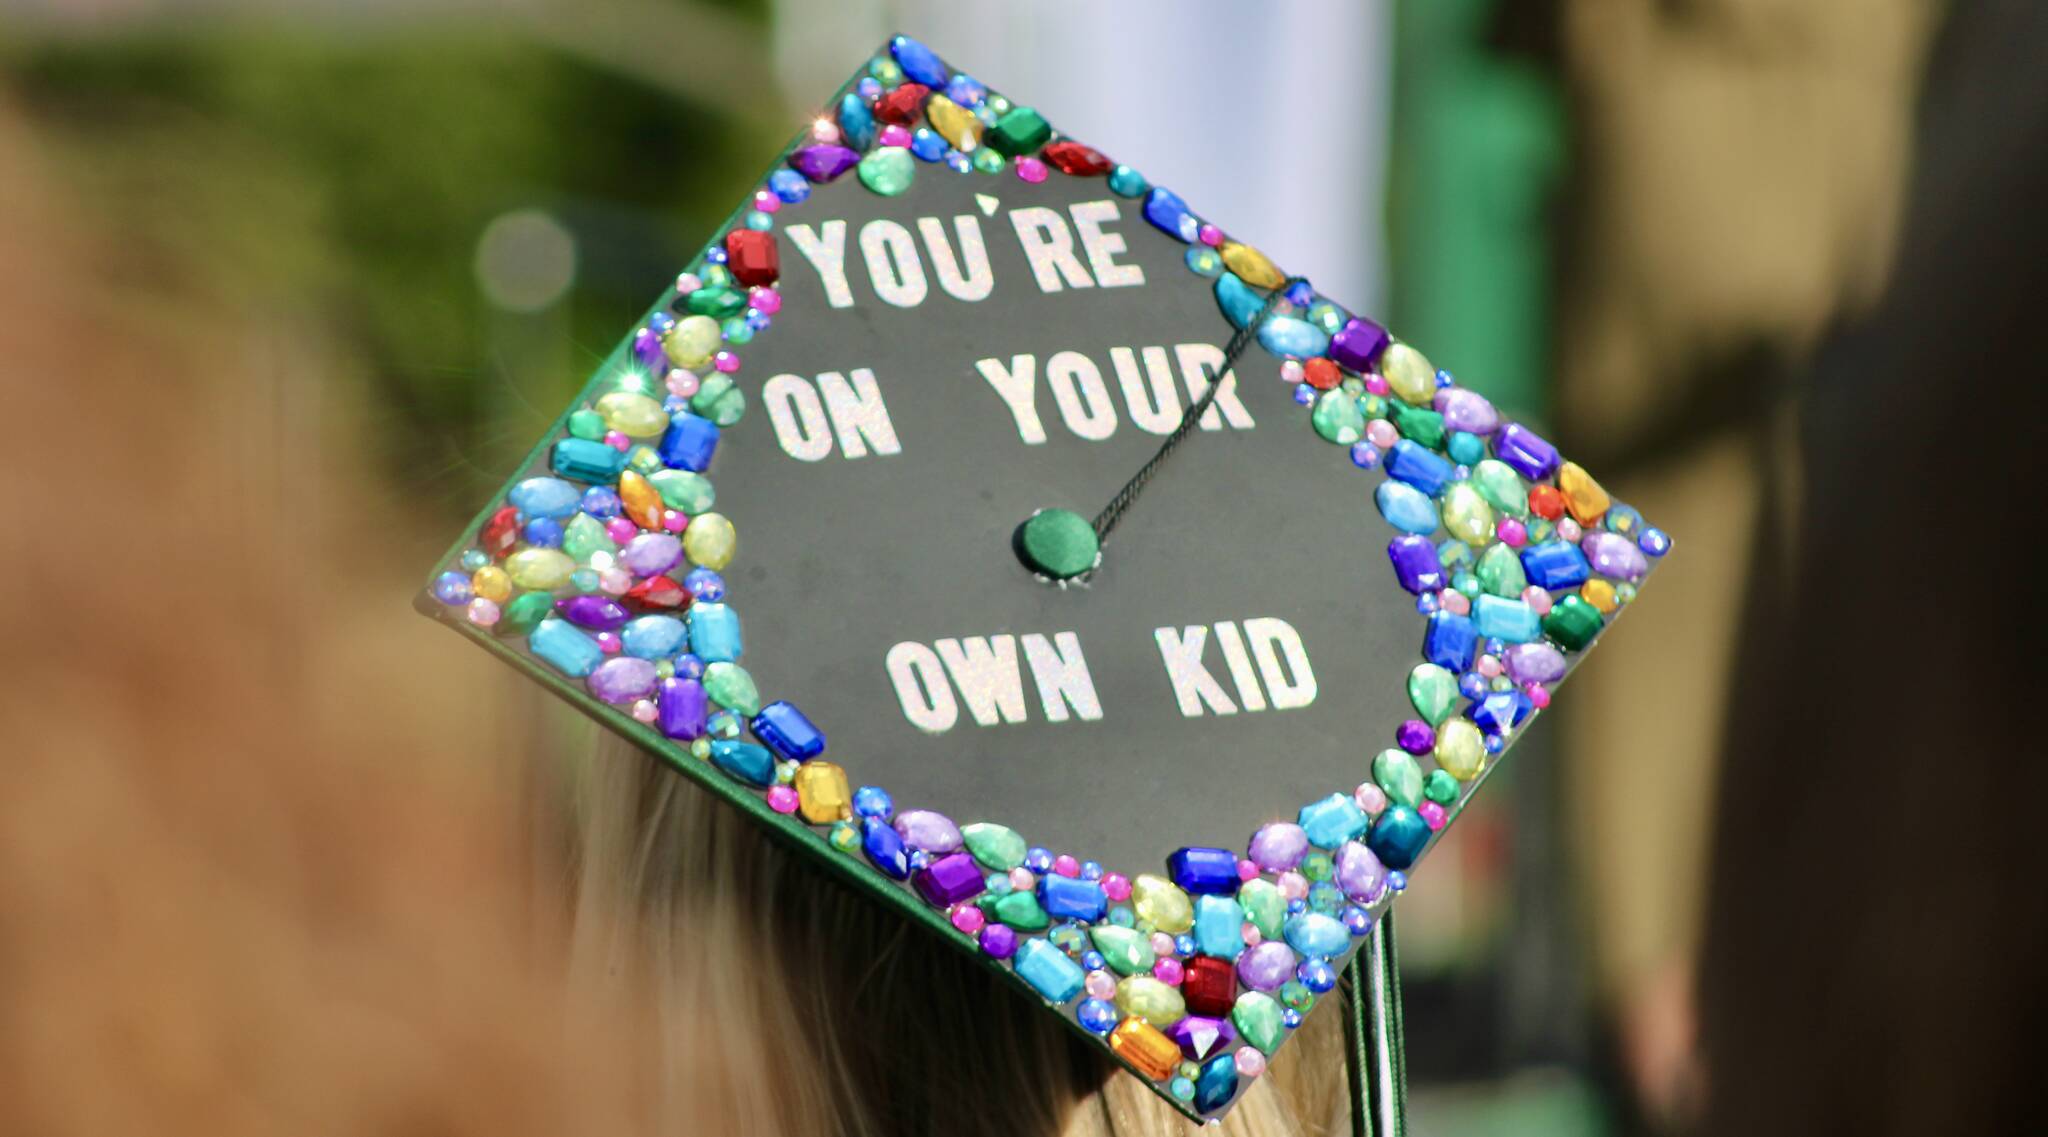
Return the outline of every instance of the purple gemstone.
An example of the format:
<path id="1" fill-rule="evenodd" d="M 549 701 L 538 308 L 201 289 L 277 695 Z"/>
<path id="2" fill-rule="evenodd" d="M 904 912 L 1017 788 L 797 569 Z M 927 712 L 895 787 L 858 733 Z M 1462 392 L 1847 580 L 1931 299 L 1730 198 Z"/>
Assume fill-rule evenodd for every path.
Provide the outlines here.
<path id="1" fill-rule="evenodd" d="M 1500 429 L 1494 443 L 1496 455 L 1530 481 L 1539 481 L 1554 472 L 1559 463 L 1559 454 L 1555 447 L 1529 429 L 1519 424 L 1511 423 Z"/>
<path id="2" fill-rule="evenodd" d="M 1492 433 L 1499 425 L 1498 412 L 1486 398 L 1473 391 L 1453 386 L 1441 388 L 1437 391 L 1433 407 L 1443 415 L 1446 427 L 1454 431 L 1463 431 L 1484 436 Z"/>
<path id="3" fill-rule="evenodd" d="M 1553 683 L 1563 678 L 1567 665 L 1566 657 L 1556 648 L 1544 641 L 1512 645 L 1505 651 L 1503 660 L 1507 674 L 1518 683 Z"/>
<path id="4" fill-rule="evenodd" d="M 982 950 L 992 958 L 1007 959 L 1015 953 L 1017 946 L 1017 936 L 1014 930 L 1005 924 L 986 925 L 979 935 L 979 942 Z"/>
<path id="5" fill-rule="evenodd" d="M 1328 350 L 1329 358 L 1352 371 L 1365 372 L 1390 340 L 1387 331 L 1374 321 L 1354 317 L 1332 338 Z"/>
<path id="6" fill-rule="evenodd" d="M 1277 821 L 1261 827 L 1253 836 L 1248 847 L 1248 857 L 1264 871 L 1276 873 L 1294 868 L 1306 853 L 1309 843 L 1306 833 L 1299 824 Z"/>
<path id="7" fill-rule="evenodd" d="M 1200 1061 L 1228 1046 L 1236 1037 L 1236 1030 L 1224 1019 L 1190 1014 L 1168 1029 L 1167 1034 L 1180 1048 L 1183 1054 L 1192 1061 Z"/>
<path id="8" fill-rule="evenodd" d="M 1641 579 L 1648 570 L 1647 559 L 1635 543 L 1620 535 L 1609 531 L 1600 531 L 1586 535 L 1580 546 L 1594 570 L 1604 576 L 1633 582 Z"/>
<path id="9" fill-rule="evenodd" d="M 969 854 L 956 853 L 938 859 L 911 875 L 913 886 L 926 901 L 936 907 L 947 907 L 978 895 L 984 890 L 984 880 L 981 870 Z"/>
<path id="10" fill-rule="evenodd" d="M 1388 546 L 1388 555 L 1401 587 L 1417 595 L 1442 589 L 1446 583 L 1446 577 L 1434 546 L 1426 538 L 1413 534 L 1404 534 L 1393 539 Z"/>
<path id="11" fill-rule="evenodd" d="M 1421 755 L 1431 752 L 1435 742 L 1434 730 L 1426 723 L 1420 720 L 1411 719 L 1403 722 L 1397 729 L 1396 742 L 1402 749 L 1414 755 Z"/>
<path id="12" fill-rule="evenodd" d="M 683 554 L 682 541 L 669 533 L 643 533 L 629 541 L 619 554 L 619 562 L 636 576 L 649 577 L 663 572 L 680 561 Z"/>
<path id="13" fill-rule="evenodd" d="M 630 617 L 630 613 L 618 603 L 606 596 L 593 594 L 581 594 L 560 600 L 556 606 L 559 613 L 570 622 L 583 628 L 600 631 L 613 631 L 623 626 Z"/>
<path id="14" fill-rule="evenodd" d="M 642 328 L 636 334 L 632 346 L 633 355 L 638 364 L 656 376 L 665 375 L 669 368 L 661 337 L 650 328 Z"/>
<path id="15" fill-rule="evenodd" d="M 1336 882 L 1345 894 L 1357 903 L 1368 904 L 1378 900 L 1387 886 L 1387 869 L 1372 851 L 1358 841 L 1347 841 L 1338 851 L 1334 859 Z"/>
<path id="16" fill-rule="evenodd" d="M 697 679 L 671 678 L 661 682 L 657 723 L 663 734 L 670 738 L 689 741 L 702 737 L 705 733 L 707 720 L 707 699 L 705 690 Z"/>
<path id="17" fill-rule="evenodd" d="M 797 149 L 789 163 L 813 183 L 825 183 L 834 180 L 858 164 L 861 155 L 851 149 L 837 145 L 821 144 Z"/>
<path id="18" fill-rule="evenodd" d="M 952 853 L 962 847 L 962 836 L 956 824 L 942 814 L 926 810 L 909 810 L 898 814 L 894 820 L 895 830 L 907 846 L 932 854 Z"/>
<path id="19" fill-rule="evenodd" d="M 629 703 L 652 694 L 658 678 L 654 662 L 630 656 L 620 656 L 605 660 L 588 676 L 587 683 L 592 693 L 610 704 Z"/>
<path id="20" fill-rule="evenodd" d="M 1240 957 L 1237 967 L 1238 975 L 1245 985 L 1259 991 L 1273 991 L 1293 977 L 1298 960 L 1291 948 L 1282 940 L 1267 940 L 1250 948 Z"/>

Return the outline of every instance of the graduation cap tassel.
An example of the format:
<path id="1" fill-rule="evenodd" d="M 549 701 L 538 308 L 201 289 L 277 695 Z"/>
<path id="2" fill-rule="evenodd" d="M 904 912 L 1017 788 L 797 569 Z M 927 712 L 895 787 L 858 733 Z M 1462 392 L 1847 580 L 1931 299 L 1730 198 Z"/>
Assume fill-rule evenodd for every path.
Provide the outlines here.
<path id="1" fill-rule="evenodd" d="M 1343 972 L 1346 1002 L 1346 1054 L 1352 1137 L 1405 1137 L 1405 1051 L 1393 911 L 1387 911 Z"/>

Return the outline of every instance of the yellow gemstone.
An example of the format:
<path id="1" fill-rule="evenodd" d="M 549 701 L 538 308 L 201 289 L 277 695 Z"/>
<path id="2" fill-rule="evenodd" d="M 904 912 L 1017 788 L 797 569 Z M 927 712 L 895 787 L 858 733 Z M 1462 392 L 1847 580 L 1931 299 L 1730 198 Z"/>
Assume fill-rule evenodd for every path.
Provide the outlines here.
<path id="1" fill-rule="evenodd" d="M 851 793 L 846 772 L 834 763 L 813 759 L 800 766 L 794 776 L 793 783 L 799 797 L 799 811 L 806 821 L 815 824 L 825 824 L 851 817 Z"/>
<path id="2" fill-rule="evenodd" d="M 616 430 L 632 438 L 651 438 L 661 436 L 669 426 L 670 419 L 659 401 L 647 395 L 635 392 L 619 391 L 601 397 L 595 406 L 609 430 Z"/>
<path id="3" fill-rule="evenodd" d="M 1184 998 L 1178 989 L 1148 975 L 1132 975 L 1119 980 L 1116 988 L 1115 1003 L 1119 1011 L 1125 1015 L 1137 1018 L 1161 1029 L 1171 1026 L 1187 1015 Z"/>
<path id="4" fill-rule="evenodd" d="M 1283 274 L 1266 255 L 1254 247 L 1236 242 L 1226 242 L 1222 248 L 1222 259 L 1227 268 L 1246 283 L 1261 289 L 1272 289 L 1280 287 L 1285 281 Z"/>
<path id="5" fill-rule="evenodd" d="M 1109 1042 L 1112 1051 L 1139 1073 L 1153 1081 L 1164 1080 L 1172 1074 L 1181 1059 L 1180 1047 L 1160 1030 L 1137 1018 L 1127 1018 L 1110 1033 Z"/>
<path id="6" fill-rule="evenodd" d="M 630 469 L 620 475 L 618 490 L 626 515 L 643 529 L 656 530 L 661 529 L 664 504 L 659 492 L 645 477 Z"/>
<path id="7" fill-rule="evenodd" d="M 1477 489 L 1468 482 L 1452 483 L 1445 492 L 1441 507 L 1441 515 L 1444 525 L 1454 536 L 1470 545 L 1484 547 L 1492 540 L 1495 521 L 1494 513 Z"/>
<path id="8" fill-rule="evenodd" d="M 1580 589 L 1580 596 L 1604 615 L 1612 615 L 1619 607 L 1615 586 L 1606 580 L 1594 579 L 1586 582 Z"/>
<path id="9" fill-rule="evenodd" d="M 716 571 L 724 569 L 731 561 L 736 550 L 736 532 L 730 520 L 717 512 L 708 512 L 692 518 L 685 530 L 683 539 L 685 554 L 693 564 Z"/>
<path id="10" fill-rule="evenodd" d="M 1445 722 L 1439 729 L 1434 754 L 1437 765 L 1461 781 L 1469 781 L 1478 775 L 1485 759 L 1484 736 L 1475 724 L 1461 717 Z"/>
<path id="11" fill-rule="evenodd" d="M 478 597 L 501 603 L 509 599 L 512 593 L 512 582 L 505 570 L 494 565 L 489 565 L 479 569 L 473 574 L 471 585 L 473 594 Z"/>
<path id="12" fill-rule="evenodd" d="M 523 589 L 552 591 L 567 585 L 576 568 L 574 560 L 561 550 L 543 547 L 529 547 L 512 554 L 505 563 L 505 570 L 512 582 Z"/>
<path id="13" fill-rule="evenodd" d="M 1409 405 L 1428 408 L 1433 404 L 1436 388 L 1435 369 L 1428 359 L 1410 345 L 1396 342 L 1387 347 L 1382 354 L 1379 363 L 1380 370 L 1395 395 Z"/>
<path id="14" fill-rule="evenodd" d="M 1192 904 L 1186 893 L 1170 881 L 1152 874 L 1141 874 L 1132 881 L 1132 907 L 1139 919 L 1148 922 L 1155 930 L 1176 934 L 1190 930 L 1193 923 Z"/>
<path id="15" fill-rule="evenodd" d="M 686 369 L 700 368 L 708 364 L 721 343 L 721 332 L 718 323 L 709 316 L 691 315 L 682 319 L 667 334 L 663 341 L 665 353 L 674 365 Z"/>
<path id="16" fill-rule="evenodd" d="M 942 94 L 934 94 L 927 103 L 926 115 L 934 131 L 956 148 L 964 152 L 970 152 L 978 146 L 982 135 L 983 125 L 973 112 L 959 105 Z"/>
<path id="17" fill-rule="evenodd" d="M 1583 525 L 1594 525 L 1608 510 L 1612 504 L 1608 493 L 1583 468 L 1567 460 L 1561 465 L 1558 475 L 1558 487 L 1573 518 Z"/>

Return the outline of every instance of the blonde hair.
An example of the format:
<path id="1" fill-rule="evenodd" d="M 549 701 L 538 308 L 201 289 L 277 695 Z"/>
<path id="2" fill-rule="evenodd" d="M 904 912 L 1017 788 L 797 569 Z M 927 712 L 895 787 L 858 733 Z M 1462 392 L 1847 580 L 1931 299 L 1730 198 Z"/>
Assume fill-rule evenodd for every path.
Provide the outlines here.
<path id="1" fill-rule="evenodd" d="M 623 740 L 608 736 L 576 780 L 575 894 L 570 967 L 575 1002 L 589 1018 L 578 1029 L 603 1031 L 627 1015 L 659 1051 L 651 1065 L 663 1080 L 649 1096 L 653 1132 L 787 1135 L 980 1134 L 1030 1137 L 1188 1133 L 1194 1126 L 1133 1077 L 1123 1075 L 1013 985 L 777 845 L 762 828 Z M 1215 1133 L 1258 1137 L 1326 1133 L 1340 1125 L 1346 1098 L 1337 1013 L 1312 1016 Z"/>

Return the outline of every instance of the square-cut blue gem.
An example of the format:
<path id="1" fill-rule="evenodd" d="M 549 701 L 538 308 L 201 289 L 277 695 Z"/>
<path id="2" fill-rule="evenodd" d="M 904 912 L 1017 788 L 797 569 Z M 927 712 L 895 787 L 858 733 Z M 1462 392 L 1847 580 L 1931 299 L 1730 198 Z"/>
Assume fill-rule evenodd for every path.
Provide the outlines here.
<path id="1" fill-rule="evenodd" d="M 763 707 L 750 723 L 754 735 L 778 754 L 788 759 L 805 761 L 824 753 L 826 737 L 796 706 L 785 701 L 776 701 Z"/>
<path id="2" fill-rule="evenodd" d="M 668 466 L 701 473 L 708 469 L 719 441 L 720 433 L 719 426 L 707 419 L 685 413 L 675 414 L 659 448 L 662 459 Z"/>
<path id="3" fill-rule="evenodd" d="M 1106 912 L 1107 900 L 1101 885 L 1095 881 L 1048 874 L 1041 878 L 1039 897 L 1041 905 L 1050 916 L 1061 919 L 1100 920 Z"/>
<path id="4" fill-rule="evenodd" d="M 1189 893 L 1226 895 L 1235 893 L 1240 883 L 1235 855 L 1231 850 L 1203 847 L 1185 847 L 1170 855 L 1167 862 L 1170 876 L 1176 884 Z"/>
<path id="5" fill-rule="evenodd" d="M 1462 672 L 1471 668 L 1475 660 L 1478 640 L 1477 629 L 1470 617 L 1447 610 L 1436 611 L 1429 617 L 1423 653 L 1429 661 L 1454 673 Z"/>

